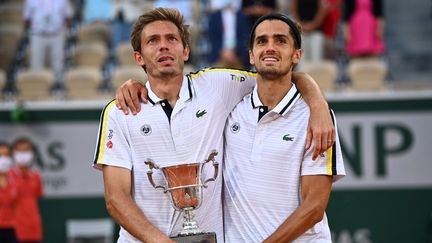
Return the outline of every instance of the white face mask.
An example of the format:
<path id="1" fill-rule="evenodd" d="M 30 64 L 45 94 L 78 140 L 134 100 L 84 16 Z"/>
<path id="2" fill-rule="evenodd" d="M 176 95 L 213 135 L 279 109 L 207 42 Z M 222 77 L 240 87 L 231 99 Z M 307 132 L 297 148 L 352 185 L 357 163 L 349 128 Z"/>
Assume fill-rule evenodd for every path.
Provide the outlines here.
<path id="1" fill-rule="evenodd" d="M 17 165 L 23 165 L 25 166 L 30 165 L 31 162 L 33 158 L 33 152 L 29 151 L 24 151 L 26 152 L 15 152 L 14 155 L 14 160 Z"/>
<path id="2" fill-rule="evenodd" d="M 12 164 L 12 160 L 11 157 L 7 156 L 0 156 L 0 172 L 7 172 L 10 168 Z"/>

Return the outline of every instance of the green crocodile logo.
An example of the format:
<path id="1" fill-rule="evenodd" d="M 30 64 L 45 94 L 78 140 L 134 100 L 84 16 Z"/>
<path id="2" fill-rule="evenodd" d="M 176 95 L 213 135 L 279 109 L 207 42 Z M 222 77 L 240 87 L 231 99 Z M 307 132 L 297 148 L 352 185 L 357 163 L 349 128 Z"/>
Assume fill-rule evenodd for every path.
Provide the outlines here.
<path id="1" fill-rule="evenodd" d="M 199 109 L 196 113 L 196 117 L 199 118 L 205 115 L 206 114 L 207 114 L 206 110 L 200 111 Z"/>
<path id="2" fill-rule="evenodd" d="M 285 135 L 284 135 L 282 139 L 285 141 L 293 141 L 294 137 L 290 137 L 290 136 L 291 135 L 287 134 Z"/>

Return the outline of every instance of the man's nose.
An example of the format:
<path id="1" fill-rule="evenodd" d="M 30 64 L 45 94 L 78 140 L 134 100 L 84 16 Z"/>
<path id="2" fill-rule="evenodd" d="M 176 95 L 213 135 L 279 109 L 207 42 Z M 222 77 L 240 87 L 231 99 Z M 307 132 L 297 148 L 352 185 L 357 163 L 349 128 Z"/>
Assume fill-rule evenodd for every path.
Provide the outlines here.
<path id="1" fill-rule="evenodd" d="M 270 40 L 269 42 L 268 40 L 265 51 L 267 52 L 271 52 L 275 51 L 275 42 L 272 40 Z"/>
<path id="2" fill-rule="evenodd" d="M 169 44 L 168 40 L 164 39 L 163 38 L 160 42 L 160 49 L 163 50 L 168 50 L 169 48 Z"/>

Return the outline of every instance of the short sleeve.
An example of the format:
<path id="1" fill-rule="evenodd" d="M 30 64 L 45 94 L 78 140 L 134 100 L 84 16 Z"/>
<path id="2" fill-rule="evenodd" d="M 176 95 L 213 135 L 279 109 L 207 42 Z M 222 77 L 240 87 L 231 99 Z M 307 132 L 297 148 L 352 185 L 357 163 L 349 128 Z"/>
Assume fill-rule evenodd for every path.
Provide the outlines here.
<path id="1" fill-rule="evenodd" d="M 331 147 L 325 152 L 319 155 L 315 161 L 312 159 L 314 144 L 305 152 L 304 158 L 301 169 L 301 176 L 314 175 L 328 175 L 333 177 L 334 182 L 345 176 L 345 171 L 343 162 L 343 158 L 339 139 L 337 129 L 337 125 L 335 117 L 333 111 L 330 111 L 336 130 L 336 140 L 332 147 Z"/>
<path id="2" fill-rule="evenodd" d="M 102 169 L 102 165 L 107 165 L 121 167 L 131 170 L 132 166 L 131 152 L 130 145 L 127 138 L 127 126 L 124 117 L 125 115 L 115 107 L 115 99 L 106 106 L 102 112 L 100 121 L 93 166 L 98 169 Z"/>

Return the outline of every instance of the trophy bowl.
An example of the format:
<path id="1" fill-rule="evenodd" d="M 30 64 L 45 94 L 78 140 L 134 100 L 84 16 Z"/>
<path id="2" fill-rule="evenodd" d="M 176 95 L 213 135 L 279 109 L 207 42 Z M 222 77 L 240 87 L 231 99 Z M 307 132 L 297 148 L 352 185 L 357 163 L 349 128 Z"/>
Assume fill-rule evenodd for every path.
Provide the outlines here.
<path id="1" fill-rule="evenodd" d="M 183 213 L 184 220 L 182 229 L 177 236 L 171 237 L 174 240 L 178 242 L 198 242 L 207 243 L 216 242 L 216 234 L 212 232 L 207 233 L 200 229 L 197 223 L 194 219 L 193 211 L 199 208 L 202 202 L 202 197 L 203 189 L 206 188 L 208 183 L 216 180 L 218 173 L 218 163 L 215 159 L 217 152 L 216 150 L 212 150 L 207 159 L 200 163 L 188 163 L 175 165 L 171 166 L 161 167 L 152 160 L 148 158 L 144 163 L 150 167 L 147 173 L 150 184 L 156 189 L 160 188 L 165 193 L 169 192 L 172 205 L 175 209 Z M 202 172 L 204 165 L 211 161 L 214 168 L 214 176 L 204 180 L 202 178 Z M 161 171 L 165 181 L 165 185 L 156 185 L 153 179 L 153 170 L 159 170 Z"/>

